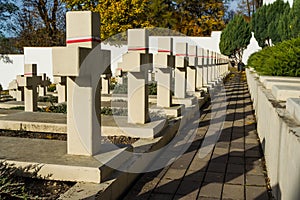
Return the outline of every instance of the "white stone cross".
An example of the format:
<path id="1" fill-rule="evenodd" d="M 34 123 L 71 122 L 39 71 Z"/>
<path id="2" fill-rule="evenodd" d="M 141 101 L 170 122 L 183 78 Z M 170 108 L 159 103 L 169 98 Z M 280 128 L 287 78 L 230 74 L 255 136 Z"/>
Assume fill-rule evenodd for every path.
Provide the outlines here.
<path id="1" fill-rule="evenodd" d="M 101 75 L 101 94 L 110 94 L 110 82 L 111 74 L 107 73 L 106 75 L 105 73 Z"/>
<path id="2" fill-rule="evenodd" d="M 207 67 L 208 65 L 207 72 L 208 76 L 207 80 L 208 84 L 212 82 L 213 80 L 213 68 L 212 70 L 213 66 L 212 68 L 213 64 L 213 52 L 208 50 L 208 55 L 207 53 L 208 61 Z"/>
<path id="3" fill-rule="evenodd" d="M 16 79 L 12 80 L 9 84 L 8 88 L 9 92 L 9 95 L 16 99 L 16 101 L 24 101 L 24 89 L 23 87 L 19 87 L 19 86 Z"/>
<path id="4" fill-rule="evenodd" d="M 54 82 L 56 85 L 56 89 L 58 96 L 58 103 L 62 103 L 67 101 L 67 91 L 66 86 L 67 82 L 66 80 L 66 76 L 61 76 L 57 77 L 54 77 Z"/>
<path id="5" fill-rule="evenodd" d="M 162 107 L 171 107 L 172 103 L 172 93 L 171 89 L 172 79 L 172 71 L 175 67 L 175 57 L 173 54 L 173 38 L 162 37 L 158 39 L 158 53 L 153 56 L 153 64 L 155 69 L 157 69 L 156 77 L 157 83 L 157 106 Z"/>
<path id="6" fill-rule="evenodd" d="M 46 73 L 43 73 L 39 75 L 42 77 L 42 80 L 39 86 L 39 96 L 46 96 L 47 90 L 47 88 L 50 84 L 51 83 L 50 80 L 46 75 Z"/>
<path id="7" fill-rule="evenodd" d="M 187 86 L 186 77 L 186 69 L 188 65 L 188 56 L 187 58 L 188 50 L 188 44 L 186 43 L 177 43 L 176 48 L 175 67 L 175 81 L 174 96 L 178 98 L 186 98 L 186 84 Z"/>
<path id="8" fill-rule="evenodd" d="M 67 47 L 54 47 L 52 52 L 53 72 L 55 76 L 67 76 L 67 109 L 67 137 L 68 154 L 85 155 L 95 155 L 100 152 L 101 145 L 100 108 L 101 110 L 100 92 L 100 76 L 110 65 L 110 51 L 102 50 L 99 44 L 100 40 L 100 18 L 99 13 L 93 13 L 89 11 L 76 11 L 67 13 Z"/>
<path id="9" fill-rule="evenodd" d="M 20 87 L 24 87 L 24 98 L 25 108 L 25 112 L 33 112 L 38 110 L 38 104 L 37 106 L 38 97 L 37 88 L 38 86 L 41 82 L 42 78 L 41 76 L 37 76 L 37 65 L 35 64 L 25 64 L 24 67 L 24 75 L 18 75 L 17 78 L 17 82 Z"/>
<path id="10" fill-rule="evenodd" d="M 208 68 L 209 64 L 209 50 L 205 49 L 204 48 L 203 55 L 203 59 L 204 57 L 203 62 L 203 86 L 207 86 L 208 84 L 208 70 L 209 66 Z"/>
<path id="11" fill-rule="evenodd" d="M 195 45 L 189 45 L 188 48 L 188 53 L 189 63 L 187 69 L 187 92 L 192 95 L 196 94 L 195 93 L 196 87 L 196 68 L 198 61 L 197 62 L 198 57 L 197 46 Z"/>
<path id="12" fill-rule="evenodd" d="M 150 119 L 149 115 L 148 100 L 148 70 L 152 69 L 152 65 L 153 61 L 152 54 L 149 53 L 149 40 L 148 31 L 145 29 L 128 29 L 128 52 L 122 56 L 123 59 L 122 70 L 129 73 L 127 74 L 128 80 L 128 122 L 135 124 L 143 124 L 148 123 Z"/>
<path id="13" fill-rule="evenodd" d="M 198 55 L 196 71 L 196 89 L 200 90 L 203 86 L 203 73 L 204 57 L 204 49 L 198 46 L 197 47 L 197 51 Z"/>

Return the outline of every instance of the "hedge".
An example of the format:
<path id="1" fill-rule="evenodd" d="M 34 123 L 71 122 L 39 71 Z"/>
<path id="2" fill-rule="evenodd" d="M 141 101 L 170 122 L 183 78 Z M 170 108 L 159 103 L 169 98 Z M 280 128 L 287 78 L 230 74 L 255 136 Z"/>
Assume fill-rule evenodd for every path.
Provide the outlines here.
<path id="1" fill-rule="evenodd" d="M 260 75 L 281 76 L 291 76 L 300 77 L 300 37 L 295 39 L 287 40 L 274 46 L 265 48 L 260 51 L 253 54 L 249 57 L 248 62 L 248 66 L 254 68 Z"/>

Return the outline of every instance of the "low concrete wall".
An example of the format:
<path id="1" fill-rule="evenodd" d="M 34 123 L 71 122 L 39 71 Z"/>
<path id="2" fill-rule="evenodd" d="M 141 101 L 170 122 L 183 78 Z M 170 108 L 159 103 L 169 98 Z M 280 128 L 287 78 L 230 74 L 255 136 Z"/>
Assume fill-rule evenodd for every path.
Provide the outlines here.
<path id="1" fill-rule="evenodd" d="M 300 150 L 300 124 L 289 114 L 285 108 L 285 102 L 277 102 L 270 90 L 266 89 L 260 81 L 258 75 L 253 71 L 247 68 L 246 72 L 249 89 L 252 98 L 257 120 L 257 130 L 265 156 L 268 173 L 273 194 L 276 199 L 300 199 L 300 158 L 299 154 Z"/>

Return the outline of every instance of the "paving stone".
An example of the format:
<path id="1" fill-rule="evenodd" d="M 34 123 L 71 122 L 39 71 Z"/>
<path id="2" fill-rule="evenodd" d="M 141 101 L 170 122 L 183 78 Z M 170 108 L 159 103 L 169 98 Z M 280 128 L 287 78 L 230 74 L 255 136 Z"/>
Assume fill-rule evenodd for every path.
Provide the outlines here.
<path id="1" fill-rule="evenodd" d="M 154 193 L 150 195 L 150 199 L 153 200 L 172 200 L 173 196 L 172 194 L 166 194 Z"/>
<path id="2" fill-rule="evenodd" d="M 260 175 L 259 176 L 255 175 L 248 175 L 250 174 L 246 175 L 246 185 L 257 186 L 266 186 L 266 181 L 264 176 Z"/>
<path id="3" fill-rule="evenodd" d="M 194 191 L 190 193 L 183 195 L 176 194 L 176 197 L 175 195 L 174 200 L 190 200 L 197 199 L 198 191 L 197 189 L 196 191 Z"/>
<path id="4" fill-rule="evenodd" d="M 169 168 L 169 169 L 166 173 L 163 178 L 173 180 L 181 179 L 183 177 L 186 170 L 182 169 L 177 169 Z"/>
<path id="5" fill-rule="evenodd" d="M 212 172 L 219 172 L 224 173 L 226 168 L 226 163 L 220 163 L 211 161 L 209 165 L 207 171 Z"/>
<path id="6" fill-rule="evenodd" d="M 170 168 L 175 169 L 187 169 L 190 164 L 191 160 L 192 159 L 180 159 L 180 158 L 174 162 L 171 166 Z"/>
<path id="7" fill-rule="evenodd" d="M 232 199 L 236 200 L 240 199 L 244 199 L 244 186 L 240 185 L 234 185 L 224 184 L 224 186 L 222 196 L 223 199 Z"/>
<path id="8" fill-rule="evenodd" d="M 245 156 L 247 157 L 251 157 L 260 158 L 262 157 L 262 155 L 259 150 L 248 150 L 245 152 Z"/>
<path id="9" fill-rule="evenodd" d="M 220 183 L 207 183 L 209 184 L 204 184 L 202 185 L 200 190 L 199 197 L 205 197 L 220 198 L 221 196 L 222 188 L 222 184 Z"/>
<path id="10" fill-rule="evenodd" d="M 244 172 L 244 165 L 234 164 L 228 164 L 227 169 L 227 173 L 243 174 Z"/>
<path id="11" fill-rule="evenodd" d="M 246 186 L 246 200 L 267 200 L 269 199 L 266 187 L 249 186 Z"/>
<path id="12" fill-rule="evenodd" d="M 257 165 L 261 166 L 262 164 L 262 160 L 259 158 L 245 158 L 246 164 L 247 165 L 252 166 L 253 165 Z"/>
<path id="13" fill-rule="evenodd" d="M 254 138 L 246 138 L 245 143 L 248 144 L 259 144 L 259 140 Z"/>
<path id="14" fill-rule="evenodd" d="M 226 163 L 228 159 L 228 155 L 223 155 L 221 156 L 217 154 L 213 154 L 212 159 L 213 162 L 220 163 Z"/>
<path id="15" fill-rule="evenodd" d="M 207 172 L 205 176 L 204 182 L 209 183 L 215 182 L 218 183 L 223 183 L 224 177 L 224 173 L 208 172 Z"/>
<path id="16" fill-rule="evenodd" d="M 186 195 L 196 191 L 198 192 L 199 188 L 200 188 L 201 182 L 189 181 L 182 181 L 176 193 L 177 194 L 182 195 Z"/>
<path id="17" fill-rule="evenodd" d="M 224 148 L 218 148 L 216 146 L 213 152 L 213 154 L 221 155 L 225 155 L 229 153 L 229 150 Z"/>
<path id="18" fill-rule="evenodd" d="M 237 173 L 239 174 L 231 173 L 226 173 L 225 179 L 225 183 L 230 184 L 240 185 L 244 185 L 244 174 Z"/>
<path id="19" fill-rule="evenodd" d="M 227 142 L 217 142 L 216 147 L 217 148 L 222 148 L 229 149 L 229 144 L 231 143 Z"/>
<path id="20" fill-rule="evenodd" d="M 245 148 L 246 152 L 248 150 L 254 150 L 259 151 L 260 149 L 260 148 L 259 144 L 245 144 Z"/>
<path id="21" fill-rule="evenodd" d="M 201 183 L 203 180 L 205 172 L 201 171 L 198 171 L 188 170 L 185 175 L 183 180 L 186 181 L 192 181 Z"/>
<path id="22" fill-rule="evenodd" d="M 228 163 L 235 164 L 243 165 L 245 163 L 245 159 L 242 157 L 236 157 L 230 156 L 228 162 Z"/>
<path id="23" fill-rule="evenodd" d="M 264 175 L 264 171 L 262 167 L 263 166 L 257 165 L 246 165 L 246 171 L 247 175 Z"/>
<path id="24" fill-rule="evenodd" d="M 154 189 L 154 193 L 159 193 L 170 194 L 174 194 L 174 193 L 177 189 L 180 183 L 180 181 L 176 180 L 162 179 L 158 184 L 156 188 Z"/>
<path id="25" fill-rule="evenodd" d="M 189 170 L 196 171 L 204 171 L 202 172 L 206 171 L 206 169 L 208 165 L 208 161 L 195 161 L 195 159 L 194 159 L 189 167 Z"/>
<path id="26" fill-rule="evenodd" d="M 244 151 L 238 150 L 239 149 L 234 149 L 230 152 L 229 156 L 234 157 L 244 157 Z"/>
<path id="27" fill-rule="evenodd" d="M 232 142 L 238 142 L 243 143 L 244 141 L 244 137 L 234 137 L 233 135 Z"/>
<path id="28" fill-rule="evenodd" d="M 199 197 L 196 199 L 201 200 L 219 200 L 219 198 L 207 197 Z"/>
<path id="29" fill-rule="evenodd" d="M 140 189 L 140 193 L 138 194 L 144 194 L 152 191 L 158 183 L 160 180 L 157 178 L 152 179 L 154 180 L 149 181 L 143 185 L 141 184 L 136 184 L 139 185 L 144 186 Z"/>
<path id="30" fill-rule="evenodd" d="M 237 149 L 244 149 L 244 143 L 242 142 L 232 142 L 230 146 L 230 148 Z"/>

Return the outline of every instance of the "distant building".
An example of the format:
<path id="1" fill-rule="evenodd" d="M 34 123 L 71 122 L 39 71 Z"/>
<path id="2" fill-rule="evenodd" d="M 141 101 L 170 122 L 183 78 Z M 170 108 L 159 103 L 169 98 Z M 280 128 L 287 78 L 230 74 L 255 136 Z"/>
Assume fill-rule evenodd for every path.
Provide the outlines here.
<path id="1" fill-rule="evenodd" d="M 271 4 L 277 0 L 263 0 L 263 4 Z M 293 3 L 293 0 L 285 0 L 283 1 L 286 2 L 288 1 L 291 7 L 292 7 Z"/>

